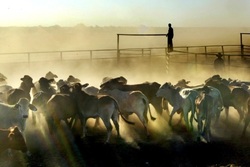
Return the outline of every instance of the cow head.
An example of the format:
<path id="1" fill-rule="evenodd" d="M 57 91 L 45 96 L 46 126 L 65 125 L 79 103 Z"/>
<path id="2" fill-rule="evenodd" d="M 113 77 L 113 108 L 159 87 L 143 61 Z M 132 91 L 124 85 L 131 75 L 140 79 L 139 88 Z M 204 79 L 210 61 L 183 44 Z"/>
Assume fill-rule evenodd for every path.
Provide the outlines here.
<path id="1" fill-rule="evenodd" d="M 49 79 L 42 77 L 41 77 L 38 82 L 39 82 L 41 90 L 47 93 L 51 93 L 52 94 L 56 93 L 52 85 L 51 87 L 51 85 L 54 81 L 54 79 Z"/>
<path id="2" fill-rule="evenodd" d="M 167 82 L 161 86 L 156 93 L 157 98 L 158 97 L 162 97 L 167 98 L 166 96 L 170 95 L 170 91 L 174 89 L 173 85 L 169 82 Z"/>
<path id="3" fill-rule="evenodd" d="M 127 79 L 122 76 L 114 78 L 107 77 L 104 77 L 100 86 L 101 88 L 105 88 L 104 87 L 111 90 L 111 89 L 115 89 L 121 85 L 126 85 L 127 83 Z"/>
<path id="4" fill-rule="evenodd" d="M 29 75 L 25 75 L 23 76 L 25 77 L 21 78 L 22 82 L 20 86 L 20 89 L 23 89 L 25 92 L 29 92 L 32 87 L 33 89 L 34 85 L 33 80 Z"/>
<path id="5" fill-rule="evenodd" d="M 29 109 L 33 111 L 37 111 L 37 109 L 34 105 L 30 104 L 29 100 L 26 98 L 20 98 L 16 105 L 15 106 L 16 110 L 17 108 L 20 114 L 23 118 L 28 118 L 29 110 Z"/>
<path id="6" fill-rule="evenodd" d="M 82 81 L 80 79 L 73 77 L 75 76 L 69 75 L 68 79 L 67 77 L 67 82 L 70 83 L 80 83 Z"/>
<path id="7" fill-rule="evenodd" d="M 50 71 L 47 73 L 46 72 L 45 78 L 47 79 L 51 79 L 58 78 L 58 76 Z"/>
<path id="8" fill-rule="evenodd" d="M 10 128 L 10 132 L 8 136 L 10 144 L 10 147 L 11 149 L 20 150 L 23 152 L 26 152 L 27 150 L 27 148 L 26 143 L 22 134 L 19 130 L 17 126 Z"/>

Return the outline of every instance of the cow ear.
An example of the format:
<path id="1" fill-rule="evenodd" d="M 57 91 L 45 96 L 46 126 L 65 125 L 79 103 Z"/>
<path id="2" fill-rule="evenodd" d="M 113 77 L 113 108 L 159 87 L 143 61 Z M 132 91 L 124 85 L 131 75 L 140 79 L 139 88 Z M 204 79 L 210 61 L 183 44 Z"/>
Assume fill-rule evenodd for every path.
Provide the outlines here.
<path id="1" fill-rule="evenodd" d="M 14 133 L 10 133 L 8 136 L 9 140 L 13 140 Z"/>
<path id="2" fill-rule="evenodd" d="M 33 104 L 29 104 L 29 108 L 33 111 L 37 111 L 37 109 Z"/>
<path id="3" fill-rule="evenodd" d="M 90 84 L 86 83 L 81 86 L 84 88 L 88 86 Z"/>
<path id="4" fill-rule="evenodd" d="M 17 126 L 13 127 L 13 132 L 15 133 L 20 132 Z"/>

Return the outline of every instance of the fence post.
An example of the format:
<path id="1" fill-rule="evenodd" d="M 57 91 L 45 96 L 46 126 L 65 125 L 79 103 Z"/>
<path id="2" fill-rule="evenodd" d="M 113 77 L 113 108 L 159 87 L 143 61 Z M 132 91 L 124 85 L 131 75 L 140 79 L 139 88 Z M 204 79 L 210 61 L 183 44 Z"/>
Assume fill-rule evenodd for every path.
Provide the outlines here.
<path id="1" fill-rule="evenodd" d="M 195 63 L 196 73 L 197 71 L 197 54 L 195 54 Z"/>
<path id="2" fill-rule="evenodd" d="M 244 47 L 242 39 L 242 35 L 244 34 L 240 33 L 240 38 L 241 52 L 241 58 L 243 58 L 244 54 Z"/>
<path id="3" fill-rule="evenodd" d="M 205 55 L 207 61 L 207 47 L 205 45 Z"/>
<path id="4" fill-rule="evenodd" d="M 90 50 L 90 58 L 92 62 L 92 50 Z"/>
<path id="5" fill-rule="evenodd" d="M 120 59 L 120 55 L 119 44 L 119 34 L 117 34 L 117 59 L 118 63 Z"/>
<path id="6" fill-rule="evenodd" d="M 222 46 L 222 53 L 224 56 L 224 46 L 222 44 L 221 48 Z"/>

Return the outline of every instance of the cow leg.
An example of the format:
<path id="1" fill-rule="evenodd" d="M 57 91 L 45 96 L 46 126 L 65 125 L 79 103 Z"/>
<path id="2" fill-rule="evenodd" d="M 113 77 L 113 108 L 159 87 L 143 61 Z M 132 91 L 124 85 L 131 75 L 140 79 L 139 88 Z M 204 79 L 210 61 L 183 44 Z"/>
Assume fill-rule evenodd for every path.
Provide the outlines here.
<path id="1" fill-rule="evenodd" d="M 147 114 L 145 114 L 146 112 L 141 113 L 143 112 L 138 112 L 140 113 L 135 112 L 135 113 L 138 117 L 139 119 L 142 123 L 146 132 L 147 136 L 149 136 L 149 134 L 147 126 L 148 121 L 147 116 Z"/>
<path id="2" fill-rule="evenodd" d="M 51 117 L 47 116 L 45 117 L 47 124 L 50 134 L 54 133 L 52 131 L 53 128 L 54 130 L 53 123 L 53 119 Z"/>
<path id="3" fill-rule="evenodd" d="M 117 116 L 112 115 L 114 116 L 112 116 L 112 120 L 115 126 L 117 132 L 117 136 L 120 137 L 119 125 L 118 120 L 119 115 L 117 113 Z"/>
<path id="4" fill-rule="evenodd" d="M 245 119 L 245 123 L 242 134 L 241 136 L 244 137 L 248 126 L 250 121 L 250 111 L 248 111 L 248 113 Z"/>
<path id="5" fill-rule="evenodd" d="M 239 114 L 239 118 L 240 116 L 239 121 L 239 125 L 241 123 L 244 118 L 244 111 L 240 106 L 237 110 Z"/>
<path id="6" fill-rule="evenodd" d="M 226 122 L 228 122 L 229 110 L 229 106 L 225 106 L 225 110 L 226 118 Z"/>
<path id="7" fill-rule="evenodd" d="M 183 113 L 184 119 L 186 126 L 187 129 L 190 130 L 188 116 L 188 110 L 184 109 L 183 108 Z"/>
<path id="8" fill-rule="evenodd" d="M 198 118 L 197 117 L 198 121 L 198 126 L 197 124 L 198 128 L 198 135 L 197 140 L 200 141 L 201 140 L 200 137 L 202 135 L 203 129 L 202 131 L 203 127 L 203 123 L 200 115 L 197 116 Z"/>
<path id="9" fill-rule="evenodd" d="M 81 138 L 85 138 L 86 134 L 86 125 L 87 119 L 86 118 L 82 118 L 81 123 L 82 123 L 82 127 L 83 129 Z"/>
<path id="10" fill-rule="evenodd" d="M 152 115 L 151 111 L 150 106 L 148 108 L 151 120 L 155 120 L 156 118 Z"/>
<path id="11" fill-rule="evenodd" d="M 211 114 L 210 117 L 208 113 L 206 120 L 205 121 L 205 125 L 204 129 L 205 133 L 203 133 L 207 136 L 205 136 L 207 141 L 210 142 L 211 140 L 211 127 L 210 129 L 211 123 Z"/>
<path id="12" fill-rule="evenodd" d="M 190 130 L 193 131 L 193 122 L 194 116 L 195 115 L 191 114 L 190 119 Z"/>
<path id="13" fill-rule="evenodd" d="M 153 106 L 153 108 L 156 110 L 157 114 L 162 115 L 163 107 L 162 106 L 162 102 L 161 98 L 155 97 L 153 98 L 148 102 Z"/>
<path id="14" fill-rule="evenodd" d="M 171 112 L 169 119 L 169 126 L 172 126 L 172 121 L 173 115 L 174 115 L 176 111 L 173 109 Z"/>
<path id="15" fill-rule="evenodd" d="M 105 143 L 108 143 L 109 142 L 112 130 L 112 126 L 109 119 L 102 118 L 104 124 L 107 130 L 107 137 Z"/>

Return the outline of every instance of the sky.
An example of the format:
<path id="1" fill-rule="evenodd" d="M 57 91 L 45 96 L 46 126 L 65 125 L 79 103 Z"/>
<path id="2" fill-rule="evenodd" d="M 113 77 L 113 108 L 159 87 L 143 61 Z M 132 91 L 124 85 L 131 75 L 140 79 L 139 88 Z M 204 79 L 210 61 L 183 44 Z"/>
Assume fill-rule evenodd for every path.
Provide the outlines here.
<path id="1" fill-rule="evenodd" d="M 13 26 L 52 26 L 56 25 L 63 26 L 75 26 L 79 24 L 83 24 L 87 26 L 139 26 L 141 25 L 157 27 L 166 27 L 168 23 L 172 23 L 173 26 L 178 27 L 250 27 L 250 0 L 6 0 L 1 1 L 0 10 L 0 27 Z"/>

